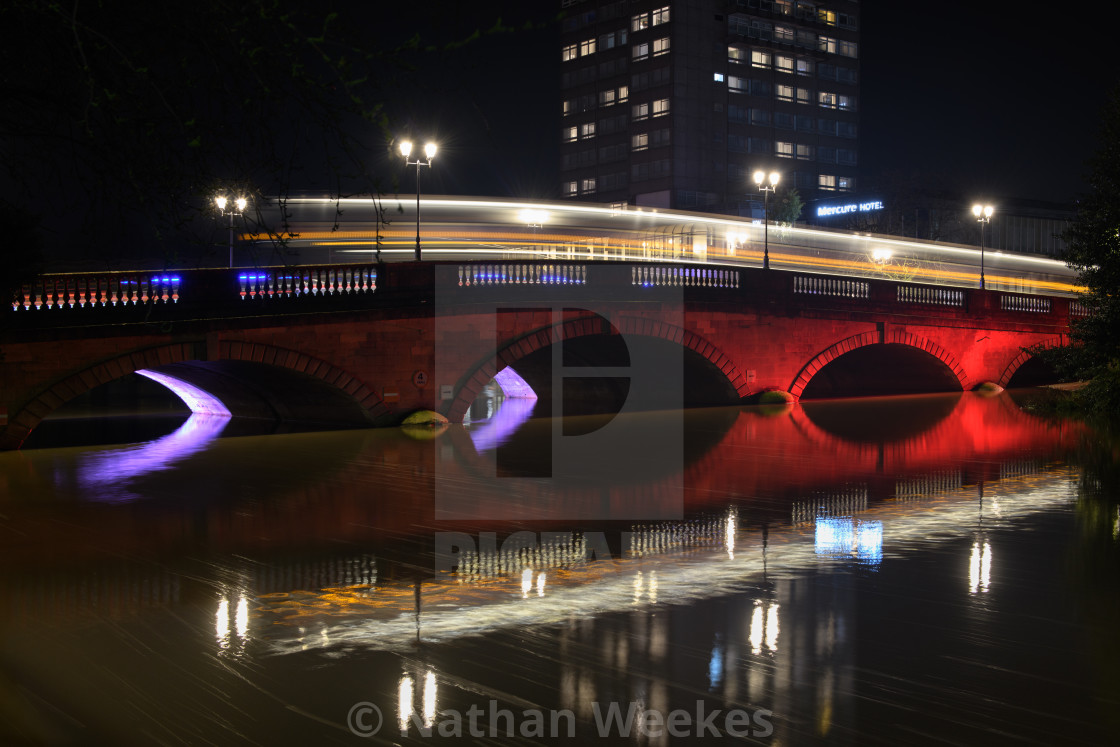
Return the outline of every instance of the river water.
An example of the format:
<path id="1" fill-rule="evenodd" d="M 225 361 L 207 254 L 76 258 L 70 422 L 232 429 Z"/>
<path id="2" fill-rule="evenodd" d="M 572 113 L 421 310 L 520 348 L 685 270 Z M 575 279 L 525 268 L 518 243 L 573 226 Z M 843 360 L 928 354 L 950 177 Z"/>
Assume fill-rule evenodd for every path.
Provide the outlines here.
<path id="1" fill-rule="evenodd" d="M 136 444 L 41 448 L 0 455 L 0 626 L 0 742 L 7 744 L 538 744 L 560 737 L 572 743 L 692 744 L 707 739 L 767 744 L 1110 743 L 1120 724 L 1120 534 L 1114 460 L 1084 426 L 1031 416 L 1009 395 L 967 394 L 728 408 L 555 421 L 529 418 L 533 404 L 514 400 L 465 428 L 245 435 L 224 419 L 178 416 L 165 434 Z M 567 448 L 599 432 L 592 451 Z"/>

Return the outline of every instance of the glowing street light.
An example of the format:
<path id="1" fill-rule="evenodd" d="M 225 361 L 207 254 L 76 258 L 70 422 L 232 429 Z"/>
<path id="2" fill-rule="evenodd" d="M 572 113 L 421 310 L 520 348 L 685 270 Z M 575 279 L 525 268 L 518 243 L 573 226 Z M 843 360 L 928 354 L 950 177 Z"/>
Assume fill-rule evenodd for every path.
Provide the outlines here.
<path id="1" fill-rule="evenodd" d="M 229 216 L 229 267 L 233 268 L 233 247 L 234 215 L 241 216 L 244 212 L 247 205 L 247 199 L 243 197 L 237 197 L 231 206 L 227 197 L 223 195 L 219 195 L 215 197 L 215 203 L 221 214 Z M 227 212 L 227 206 L 230 208 Z"/>
<path id="2" fill-rule="evenodd" d="M 984 230 L 985 224 L 989 223 L 995 209 L 990 205 L 973 204 L 972 211 L 980 224 L 981 269 L 980 276 L 980 288 L 985 289 L 984 258 Z"/>
<path id="3" fill-rule="evenodd" d="M 417 196 L 416 215 L 416 232 L 415 261 L 421 261 L 420 224 L 420 167 L 425 166 L 430 167 L 438 147 L 433 143 L 426 144 L 424 150 L 426 161 L 420 159 L 419 154 L 414 161 L 409 159 L 412 151 L 412 142 L 407 140 L 401 142 L 399 147 L 407 166 L 416 165 L 416 192 Z"/>
<path id="4" fill-rule="evenodd" d="M 781 175 L 776 171 L 772 172 L 767 176 L 764 171 L 759 170 L 754 173 L 754 180 L 759 190 L 763 192 L 764 196 L 764 254 L 763 269 L 769 269 L 768 243 L 768 212 L 767 207 L 769 194 L 775 191 Z"/>

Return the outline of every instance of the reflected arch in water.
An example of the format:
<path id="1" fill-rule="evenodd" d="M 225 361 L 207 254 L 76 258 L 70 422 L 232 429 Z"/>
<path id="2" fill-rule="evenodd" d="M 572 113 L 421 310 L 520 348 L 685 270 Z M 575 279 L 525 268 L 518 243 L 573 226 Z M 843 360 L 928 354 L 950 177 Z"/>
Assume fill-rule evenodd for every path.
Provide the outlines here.
<path id="1" fill-rule="evenodd" d="M 918 394 L 959 391 L 969 388 L 963 368 L 953 355 L 937 344 L 903 331 L 893 331 L 884 338 L 876 331 L 852 336 L 829 347 L 806 364 L 791 385 L 790 392 L 795 398 L 808 399 L 847 396 L 871 396 L 891 394 Z"/>
<path id="2" fill-rule="evenodd" d="M 633 358 L 627 345 L 650 345 L 645 357 L 658 356 L 657 345 L 677 356 L 683 348 L 684 388 L 676 405 L 693 406 L 735 404 L 751 393 L 744 375 L 724 352 L 704 338 L 679 326 L 643 317 L 621 317 L 610 322 L 594 313 L 560 322 L 521 336 L 500 346 L 493 356 L 462 378 L 464 382 L 447 414 L 451 422 L 461 422 L 470 405 L 482 391 L 486 383 L 507 366 L 513 366 L 535 392 L 541 406 L 535 414 L 544 415 L 550 413 L 553 372 L 553 346 L 559 344 L 564 367 L 627 367 Z M 591 391 L 591 396 L 581 395 L 587 402 L 599 395 L 613 402 L 606 407 L 589 406 L 567 414 L 607 414 L 618 412 L 617 405 L 627 399 L 629 382 L 625 376 L 598 376 L 590 369 L 587 377 L 567 377 L 567 383 L 583 378 Z"/>
<path id="3" fill-rule="evenodd" d="M 852 418 L 849 403 L 841 401 L 805 401 L 799 404 L 801 413 L 817 428 L 831 436 L 846 442 L 861 444 L 897 442 L 916 437 L 930 431 L 953 414 L 960 402 L 963 393 L 956 396 L 946 395 L 933 395 L 926 397 L 877 397 L 860 400 L 860 407 L 869 414 L 864 418 Z"/>
<path id="4" fill-rule="evenodd" d="M 324 361 L 274 346 L 225 340 L 219 344 L 217 358 L 200 361 L 196 345 L 179 343 L 155 346 L 127 353 L 78 371 L 38 393 L 9 421 L 23 430 L 21 441 L 50 414 L 80 395 L 143 370 L 164 374 L 208 394 L 233 416 L 348 426 L 370 426 L 389 413 L 373 388 Z M 334 382 L 344 382 L 345 390 Z"/>
<path id="5" fill-rule="evenodd" d="M 128 485 L 131 480 L 148 473 L 166 470 L 171 465 L 204 449 L 208 443 L 218 437 L 229 422 L 229 415 L 194 413 L 173 433 L 151 442 L 103 451 L 90 453 L 79 462 L 77 480 L 93 501 L 115 503 L 134 500 L 142 497 L 129 489 Z"/>

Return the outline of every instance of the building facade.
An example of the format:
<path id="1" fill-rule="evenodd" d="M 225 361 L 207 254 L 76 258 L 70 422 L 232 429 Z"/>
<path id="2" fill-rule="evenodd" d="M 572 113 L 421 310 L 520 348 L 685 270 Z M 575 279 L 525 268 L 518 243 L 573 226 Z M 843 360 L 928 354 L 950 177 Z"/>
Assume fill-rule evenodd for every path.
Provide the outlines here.
<path id="1" fill-rule="evenodd" d="M 856 192 L 859 161 L 859 2 L 855 0 L 561 0 L 565 13 L 561 36 L 561 194 L 566 198 L 599 202 L 760 216 L 761 203 L 752 175 L 758 169 L 781 173 L 780 189 L 796 187 L 804 202 Z"/>

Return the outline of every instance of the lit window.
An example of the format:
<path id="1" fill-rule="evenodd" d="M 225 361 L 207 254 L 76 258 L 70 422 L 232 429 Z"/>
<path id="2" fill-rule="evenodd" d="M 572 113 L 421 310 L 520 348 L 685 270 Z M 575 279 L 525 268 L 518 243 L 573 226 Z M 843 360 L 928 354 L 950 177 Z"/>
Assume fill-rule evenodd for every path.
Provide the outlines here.
<path id="1" fill-rule="evenodd" d="M 788 56 L 778 55 L 776 58 L 776 67 L 781 72 L 792 73 L 794 68 L 794 62 L 793 58 Z"/>
<path id="2" fill-rule="evenodd" d="M 649 103 L 640 103 L 632 106 L 632 119 L 635 121 L 646 119 L 649 115 Z"/>
<path id="3" fill-rule="evenodd" d="M 838 108 L 845 110 L 854 111 L 856 107 L 856 100 L 854 96 L 842 95 L 837 96 L 837 102 Z"/>
<path id="4" fill-rule="evenodd" d="M 770 68 L 772 56 L 769 52 L 757 50 L 753 50 L 751 54 L 751 62 L 754 67 L 765 68 Z"/>
<path id="5" fill-rule="evenodd" d="M 668 37 L 653 40 L 653 56 L 659 56 L 668 53 L 670 48 L 670 41 Z"/>
<path id="6" fill-rule="evenodd" d="M 831 26 L 835 26 L 837 22 L 837 15 L 835 11 L 824 8 L 817 8 L 817 19 L 821 22 Z"/>
<path id="7" fill-rule="evenodd" d="M 564 142 L 572 142 L 576 140 L 578 136 L 578 132 L 576 126 L 566 127 L 562 129 L 563 137 Z"/>
<path id="8" fill-rule="evenodd" d="M 776 92 L 776 99 L 783 101 L 792 101 L 794 94 L 794 88 L 791 86 L 779 84 L 775 86 Z"/>
<path id="9" fill-rule="evenodd" d="M 614 89 L 600 92 L 599 97 L 599 102 L 600 106 L 609 106 L 614 104 L 616 99 L 616 93 Z"/>
<path id="10" fill-rule="evenodd" d="M 796 91 L 796 98 L 798 103 L 803 104 L 812 104 L 812 93 L 809 89 L 797 88 Z"/>
<path id="11" fill-rule="evenodd" d="M 773 35 L 774 41 L 781 43 L 787 43 L 792 44 L 795 38 L 794 29 L 791 27 L 776 25 L 774 26 Z"/>
<path id="12" fill-rule="evenodd" d="M 854 189 L 854 179 L 850 177 L 837 177 L 837 183 L 838 189 L 842 191 L 849 191 Z"/>
<path id="13" fill-rule="evenodd" d="M 733 76 L 728 76 L 728 86 L 731 91 L 738 92 L 745 92 L 749 90 L 749 79 Z"/>
<path id="14" fill-rule="evenodd" d="M 632 16 L 631 31 L 639 31 L 650 27 L 650 18 L 648 13 L 643 13 Z"/>
<path id="15" fill-rule="evenodd" d="M 837 181 L 835 175 L 820 174 L 819 177 L 818 185 L 821 190 L 834 191 L 836 188 Z"/>
<path id="16" fill-rule="evenodd" d="M 746 58 L 746 51 L 741 48 L 733 46 L 728 46 L 728 59 L 732 62 L 743 62 Z"/>
<path id="17" fill-rule="evenodd" d="M 666 23 L 670 20 L 670 6 L 666 6 L 653 11 L 651 12 L 651 25 L 655 26 Z"/>
<path id="18" fill-rule="evenodd" d="M 793 5 L 792 0 L 774 0 L 773 4 L 775 12 L 780 13 L 778 14 L 789 16 L 793 14 Z"/>
<path id="19" fill-rule="evenodd" d="M 594 122 L 580 125 L 580 139 L 588 139 L 594 137 L 596 126 Z"/>
<path id="20" fill-rule="evenodd" d="M 596 178 L 585 178 L 580 181 L 580 194 L 594 193 L 596 189 Z"/>
<path id="21" fill-rule="evenodd" d="M 578 183 L 575 181 L 568 181 L 563 183 L 563 191 L 565 195 L 574 195 L 578 194 Z"/>
<path id="22" fill-rule="evenodd" d="M 631 139 L 631 149 L 634 151 L 640 151 L 648 149 L 649 145 L 649 135 L 645 133 L 633 135 Z"/>
<path id="23" fill-rule="evenodd" d="M 567 115 L 573 112 L 573 102 L 570 100 L 565 100 L 563 103 L 563 115 Z"/>
<path id="24" fill-rule="evenodd" d="M 841 55 L 852 58 L 858 58 L 858 46 L 856 42 L 840 41 L 838 47 L 838 53 Z"/>
<path id="25" fill-rule="evenodd" d="M 562 54 L 562 60 L 567 61 L 575 59 L 578 55 L 577 45 L 571 44 L 563 47 Z"/>
<path id="26" fill-rule="evenodd" d="M 833 93 L 821 91 L 818 95 L 818 102 L 820 107 L 833 109 L 837 108 L 837 95 Z"/>
<path id="27" fill-rule="evenodd" d="M 669 112 L 669 99 L 665 99 L 655 100 L 652 104 L 652 117 L 666 116 Z"/>
<path id="28" fill-rule="evenodd" d="M 596 49 L 596 40 L 594 38 L 581 42 L 580 51 L 581 57 L 595 53 Z"/>
<path id="29" fill-rule="evenodd" d="M 724 82 L 724 75 L 717 72 L 713 74 L 713 82 Z"/>
<path id="30" fill-rule="evenodd" d="M 820 36 L 818 40 L 818 50 L 827 53 L 837 53 L 837 40 L 834 38 L 824 36 Z"/>
<path id="31" fill-rule="evenodd" d="M 625 103 L 628 99 L 628 86 L 620 86 L 618 90 L 618 99 L 619 103 Z"/>
<path id="32" fill-rule="evenodd" d="M 648 42 L 644 43 L 636 44 L 632 47 L 632 58 L 635 60 L 643 60 L 649 58 L 649 50 L 650 46 Z"/>
<path id="33" fill-rule="evenodd" d="M 805 144 L 796 144 L 796 158 L 800 160 L 808 160 L 812 159 L 812 146 Z"/>
<path id="34" fill-rule="evenodd" d="M 775 154 L 780 157 L 789 158 L 793 157 L 793 143 L 787 142 L 775 141 Z"/>
<path id="35" fill-rule="evenodd" d="M 811 60 L 800 58 L 796 62 L 796 71 L 798 75 L 809 76 L 813 75 L 813 64 Z"/>

